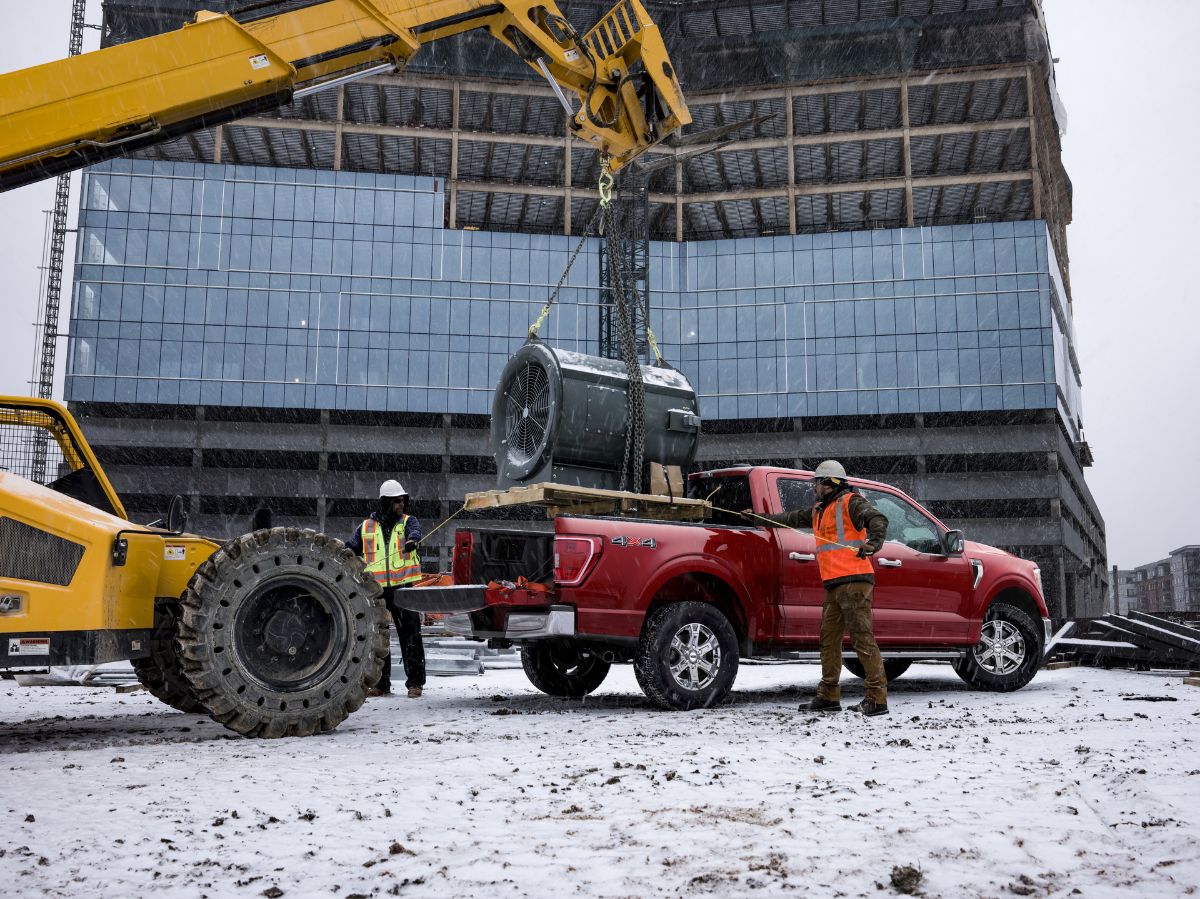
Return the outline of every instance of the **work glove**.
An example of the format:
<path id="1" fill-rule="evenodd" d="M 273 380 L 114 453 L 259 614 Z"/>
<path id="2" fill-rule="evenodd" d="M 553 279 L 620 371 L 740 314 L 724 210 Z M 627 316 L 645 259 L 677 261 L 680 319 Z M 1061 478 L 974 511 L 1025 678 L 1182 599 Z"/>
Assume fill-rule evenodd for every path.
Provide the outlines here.
<path id="1" fill-rule="evenodd" d="M 857 558 L 864 559 L 873 555 L 878 551 L 878 547 L 870 544 L 865 544 L 859 548 L 856 554 Z"/>
<path id="2" fill-rule="evenodd" d="M 409 540 L 404 545 L 404 550 L 405 554 L 410 554 L 416 551 L 418 545 L 415 541 Z"/>

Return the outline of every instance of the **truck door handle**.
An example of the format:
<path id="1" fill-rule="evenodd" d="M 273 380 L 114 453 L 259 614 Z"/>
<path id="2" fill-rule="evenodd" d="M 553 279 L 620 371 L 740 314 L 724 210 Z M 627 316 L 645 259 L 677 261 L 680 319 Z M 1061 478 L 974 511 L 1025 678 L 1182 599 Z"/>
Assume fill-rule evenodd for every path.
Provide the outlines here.
<path id="1" fill-rule="evenodd" d="M 878 560 L 879 565 L 883 567 L 897 568 L 902 567 L 902 560 L 895 559 L 897 560 L 882 558 Z"/>
<path id="2" fill-rule="evenodd" d="M 789 560 L 807 562 L 815 561 L 816 557 L 815 554 L 807 553 L 791 552 L 789 555 Z"/>

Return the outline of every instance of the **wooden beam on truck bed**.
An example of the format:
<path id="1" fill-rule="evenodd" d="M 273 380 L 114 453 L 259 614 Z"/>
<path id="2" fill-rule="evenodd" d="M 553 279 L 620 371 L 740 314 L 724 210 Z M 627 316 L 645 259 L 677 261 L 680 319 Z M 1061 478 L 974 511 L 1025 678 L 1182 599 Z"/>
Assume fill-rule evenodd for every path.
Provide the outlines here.
<path id="1" fill-rule="evenodd" d="M 534 485 L 471 493 L 465 496 L 465 508 L 470 511 L 524 504 L 538 505 L 545 508 L 548 517 L 570 514 L 634 514 L 642 518 L 681 521 L 700 521 L 712 510 L 708 501 L 693 499 L 548 483 Z"/>

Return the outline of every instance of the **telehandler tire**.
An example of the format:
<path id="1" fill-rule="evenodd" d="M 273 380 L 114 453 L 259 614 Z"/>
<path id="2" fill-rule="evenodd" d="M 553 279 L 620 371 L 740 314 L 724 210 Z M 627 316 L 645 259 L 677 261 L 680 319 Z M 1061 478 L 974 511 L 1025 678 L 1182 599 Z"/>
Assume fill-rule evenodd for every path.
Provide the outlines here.
<path id="1" fill-rule="evenodd" d="M 307 529 L 277 527 L 248 534 L 226 544 L 198 568 L 184 593 L 178 642 L 183 670 L 199 701 L 214 720 L 243 735 L 267 738 L 310 735 L 331 730 L 361 706 L 380 675 L 388 649 L 388 617 L 379 586 L 365 571 L 360 559 L 338 539 Z"/>
<path id="2" fill-rule="evenodd" d="M 171 602 L 158 604 L 155 631 L 151 640 L 149 657 L 132 660 L 134 671 L 140 683 L 154 696 L 171 707 L 186 713 L 203 713 L 205 709 L 198 700 L 191 684 L 182 670 L 176 642 L 180 611 L 178 603 Z"/>

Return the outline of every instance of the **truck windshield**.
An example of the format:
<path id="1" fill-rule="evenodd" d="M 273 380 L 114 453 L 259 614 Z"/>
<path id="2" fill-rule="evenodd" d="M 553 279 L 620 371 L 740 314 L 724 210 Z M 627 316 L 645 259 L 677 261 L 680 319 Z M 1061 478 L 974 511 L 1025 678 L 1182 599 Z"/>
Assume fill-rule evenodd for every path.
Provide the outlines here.
<path id="1" fill-rule="evenodd" d="M 749 526 L 750 522 L 737 513 L 751 507 L 751 495 L 749 481 L 747 475 L 728 475 L 697 478 L 689 481 L 688 495 L 692 498 L 706 499 L 713 505 L 713 509 L 705 519 L 706 523 L 722 526 Z"/>

